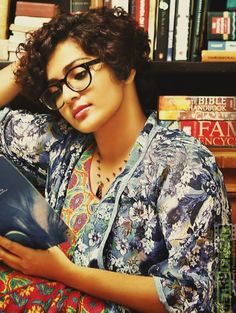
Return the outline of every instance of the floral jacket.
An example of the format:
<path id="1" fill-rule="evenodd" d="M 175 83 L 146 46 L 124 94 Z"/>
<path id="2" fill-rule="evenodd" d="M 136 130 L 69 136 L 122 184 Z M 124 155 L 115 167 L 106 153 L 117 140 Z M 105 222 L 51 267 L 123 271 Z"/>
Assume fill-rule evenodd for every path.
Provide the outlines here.
<path id="1" fill-rule="evenodd" d="M 195 139 L 178 130 L 173 130 L 157 121 L 155 111 L 149 117 L 132 150 L 124 171 L 119 175 L 97 207 L 91 208 L 93 213 L 84 233 L 77 242 L 74 253 L 74 262 L 83 266 L 93 266 L 126 273 L 153 276 L 159 298 L 169 312 L 214 312 L 215 294 L 215 273 L 217 269 L 217 246 L 214 246 L 214 226 L 230 223 L 230 210 L 221 173 L 217 167 L 214 157 L 205 146 Z M 30 178 L 37 178 L 37 183 L 45 186 L 46 197 L 52 207 L 60 213 L 65 200 L 67 187 L 72 171 L 83 152 L 91 143 L 92 135 L 83 135 L 74 130 L 64 121 L 45 114 L 33 114 L 22 111 L 12 111 L 6 108 L 0 112 L 0 151 L 15 163 Z M 98 249 L 95 260 L 90 252 L 95 243 Z M 117 312 L 111 308 L 111 312 Z"/>

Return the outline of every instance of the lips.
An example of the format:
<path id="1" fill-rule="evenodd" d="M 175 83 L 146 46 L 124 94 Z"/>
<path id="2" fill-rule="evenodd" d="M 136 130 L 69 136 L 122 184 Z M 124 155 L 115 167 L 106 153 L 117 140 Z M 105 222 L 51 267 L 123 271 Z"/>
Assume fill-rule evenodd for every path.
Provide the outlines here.
<path id="1" fill-rule="evenodd" d="M 79 119 L 84 116 L 84 115 L 87 111 L 87 109 L 92 105 L 90 104 L 86 104 L 82 105 L 77 106 L 79 107 L 74 108 L 72 112 L 73 116 L 75 119 Z"/>

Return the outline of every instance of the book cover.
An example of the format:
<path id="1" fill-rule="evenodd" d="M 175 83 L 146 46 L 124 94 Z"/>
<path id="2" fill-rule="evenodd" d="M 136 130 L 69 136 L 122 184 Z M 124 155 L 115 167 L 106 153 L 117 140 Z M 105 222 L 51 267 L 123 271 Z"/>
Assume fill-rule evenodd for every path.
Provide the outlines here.
<path id="1" fill-rule="evenodd" d="M 209 5 L 209 1 L 207 0 L 195 0 L 194 3 L 193 23 L 190 44 L 190 60 L 193 61 L 199 61 L 201 57 L 201 51 L 203 47 L 203 42 L 204 34 L 206 27 L 206 18 Z"/>
<path id="2" fill-rule="evenodd" d="M 236 120 L 236 112 L 232 112 L 206 111 L 178 111 L 162 110 L 158 112 L 158 116 L 160 120 L 215 120 L 213 121 L 220 120 Z"/>
<path id="3" fill-rule="evenodd" d="M 236 97 L 232 96 L 202 96 L 172 95 L 163 95 L 158 97 L 158 110 L 169 111 L 193 111 L 214 112 L 236 112 Z"/>
<path id="4" fill-rule="evenodd" d="M 236 40 L 236 12 L 232 11 L 226 11 L 220 12 L 214 11 L 208 11 L 207 16 L 207 40 Z"/>
<path id="5" fill-rule="evenodd" d="M 167 59 L 168 40 L 169 24 L 170 4 L 170 0 L 162 0 L 158 3 L 157 12 L 157 19 L 156 40 L 156 45 L 154 53 L 154 60 L 157 61 L 166 61 Z"/>
<path id="6" fill-rule="evenodd" d="M 27 16 L 42 17 L 46 17 L 51 18 L 58 14 L 59 12 L 59 6 L 53 3 L 35 2 L 17 1 L 16 4 L 15 16 Z"/>
<path id="7" fill-rule="evenodd" d="M 72 240 L 72 234 L 66 225 L 56 212 L 52 209 L 44 198 L 39 192 L 11 162 L 2 155 L 0 155 L 0 222 L 0 235 L 27 246 L 34 248 L 46 249 L 52 246 L 68 241 Z"/>
<path id="8" fill-rule="evenodd" d="M 201 61 L 204 62 L 236 62 L 236 51 L 234 50 L 202 50 L 201 53 Z"/>
<path id="9" fill-rule="evenodd" d="M 193 6 L 193 1 L 191 0 L 177 0 L 176 5 L 175 22 L 174 31 L 173 54 L 173 60 L 176 61 L 185 61 L 189 59 L 190 47 L 191 26 L 192 22 Z"/>
<path id="10" fill-rule="evenodd" d="M 178 121 L 179 128 L 188 134 L 200 140 L 204 145 L 209 146 L 232 147 L 236 147 L 236 121 L 198 121 Z"/>
<path id="11" fill-rule="evenodd" d="M 232 41 L 214 40 L 208 40 L 207 45 L 207 50 L 220 50 L 235 51 L 236 49 L 236 41 Z"/>

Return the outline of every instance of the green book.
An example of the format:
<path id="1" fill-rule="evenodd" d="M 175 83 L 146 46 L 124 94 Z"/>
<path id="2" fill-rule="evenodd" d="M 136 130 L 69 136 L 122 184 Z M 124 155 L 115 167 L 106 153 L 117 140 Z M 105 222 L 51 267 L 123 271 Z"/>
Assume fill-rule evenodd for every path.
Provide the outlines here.
<path id="1" fill-rule="evenodd" d="M 226 9 L 229 10 L 236 10 L 236 0 L 227 0 L 226 5 Z"/>

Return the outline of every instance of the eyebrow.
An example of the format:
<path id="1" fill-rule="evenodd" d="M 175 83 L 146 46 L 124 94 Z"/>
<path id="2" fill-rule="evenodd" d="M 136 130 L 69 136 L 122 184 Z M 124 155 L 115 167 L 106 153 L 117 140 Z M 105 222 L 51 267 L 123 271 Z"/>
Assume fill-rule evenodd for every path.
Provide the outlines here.
<path id="1" fill-rule="evenodd" d="M 84 58 L 79 58 L 74 60 L 68 64 L 63 68 L 63 74 L 65 75 L 66 73 L 74 64 L 75 63 L 78 61 L 82 61 L 89 60 L 89 58 L 87 57 L 82 57 Z M 47 81 L 48 86 L 49 85 L 53 84 L 54 83 L 58 83 L 56 82 L 60 81 L 60 79 L 53 78 Z M 85 62 L 81 63 L 82 64 Z"/>

